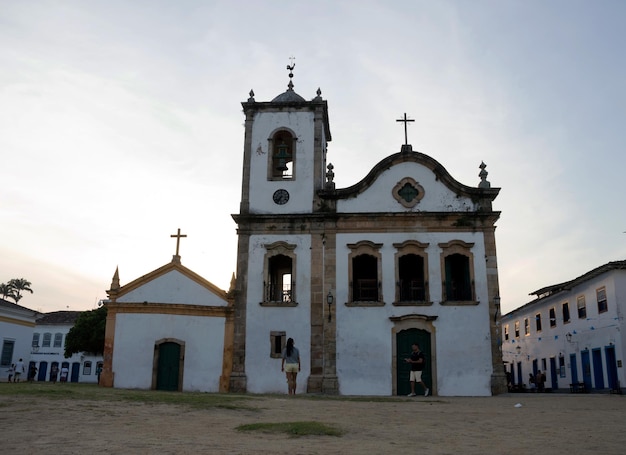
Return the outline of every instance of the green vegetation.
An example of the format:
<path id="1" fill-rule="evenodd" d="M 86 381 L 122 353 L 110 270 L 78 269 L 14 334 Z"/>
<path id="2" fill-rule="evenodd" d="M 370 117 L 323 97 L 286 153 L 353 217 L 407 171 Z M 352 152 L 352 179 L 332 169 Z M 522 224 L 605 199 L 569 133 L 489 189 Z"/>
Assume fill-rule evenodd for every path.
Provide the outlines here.
<path id="1" fill-rule="evenodd" d="M 31 289 L 32 283 L 24 278 L 20 278 L 18 279 L 12 279 L 5 283 L 0 283 L 0 293 L 3 299 L 11 298 L 17 304 L 22 297 L 22 291 L 33 293 L 33 290 Z"/>
<path id="2" fill-rule="evenodd" d="M 67 359 L 75 353 L 85 352 L 96 354 L 102 354 L 104 349 L 105 331 L 106 326 L 107 308 L 104 306 L 95 310 L 87 311 L 80 314 L 75 323 L 66 336 L 64 355 Z"/>
<path id="3" fill-rule="evenodd" d="M 317 436 L 340 436 L 344 433 L 337 428 L 319 422 L 309 421 L 302 421 L 300 422 L 259 423 L 243 425 L 235 428 L 240 431 L 259 431 L 267 433 L 284 433 L 295 437 L 308 436 L 312 435 Z"/>
<path id="4" fill-rule="evenodd" d="M 145 390 L 130 390 L 99 387 L 94 384 L 54 384 L 49 383 L 22 383 L 16 384 L 0 383 L 0 397 L 21 396 L 30 396 L 37 399 L 45 398 L 53 400 L 57 399 L 61 400 L 118 401 L 152 404 L 166 404 L 184 406 L 196 409 L 218 408 L 236 410 L 257 410 L 257 408 L 246 405 L 255 397 L 242 395 L 213 393 L 187 392 L 183 393 Z"/>

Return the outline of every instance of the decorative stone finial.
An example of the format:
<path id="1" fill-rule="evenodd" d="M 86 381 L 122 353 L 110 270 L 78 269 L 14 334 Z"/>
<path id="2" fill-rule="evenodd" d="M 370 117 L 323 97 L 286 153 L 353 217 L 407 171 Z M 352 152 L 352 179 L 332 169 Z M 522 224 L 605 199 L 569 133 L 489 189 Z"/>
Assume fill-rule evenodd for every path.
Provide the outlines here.
<path id="1" fill-rule="evenodd" d="M 488 173 L 485 169 L 486 168 L 486 164 L 485 163 L 481 161 L 481 163 L 479 167 L 481 170 L 478 175 L 481 179 L 481 181 L 478 186 L 480 188 L 490 188 L 490 182 L 486 180 Z"/>
<path id="2" fill-rule="evenodd" d="M 254 95 L 255 97 L 255 95 L 252 89 L 251 89 L 249 93 L 248 103 L 249 102 L 255 102 Z"/>
<path id="3" fill-rule="evenodd" d="M 334 176 L 335 175 L 333 171 L 334 167 L 330 162 L 327 166 L 328 171 L 326 173 L 326 178 L 327 180 L 325 186 L 328 189 L 335 189 Z"/>

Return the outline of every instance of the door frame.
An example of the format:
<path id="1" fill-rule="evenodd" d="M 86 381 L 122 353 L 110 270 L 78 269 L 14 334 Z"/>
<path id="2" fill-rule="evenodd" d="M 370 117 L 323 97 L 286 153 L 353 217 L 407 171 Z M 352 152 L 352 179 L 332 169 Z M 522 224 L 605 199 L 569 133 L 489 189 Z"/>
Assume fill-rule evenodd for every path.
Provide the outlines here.
<path id="1" fill-rule="evenodd" d="M 430 337 L 430 349 L 431 383 L 430 385 L 431 395 L 437 394 L 437 382 L 436 329 L 433 323 L 437 318 L 437 316 L 430 316 L 418 314 L 411 314 L 397 317 L 389 317 L 394 324 L 391 330 L 391 341 L 392 351 L 391 355 L 392 395 L 397 395 L 397 381 L 398 361 L 397 357 L 398 353 L 397 346 L 397 334 L 402 331 L 410 329 L 418 329 L 429 333 Z"/>
<path id="2" fill-rule="evenodd" d="M 185 348 L 185 341 L 173 338 L 163 338 L 156 341 L 154 345 L 153 365 L 152 376 L 152 382 L 151 389 L 156 391 L 157 387 L 158 367 L 159 363 L 160 345 L 166 343 L 173 343 L 178 344 L 180 348 L 177 391 L 182 391 L 183 387 Z"/>

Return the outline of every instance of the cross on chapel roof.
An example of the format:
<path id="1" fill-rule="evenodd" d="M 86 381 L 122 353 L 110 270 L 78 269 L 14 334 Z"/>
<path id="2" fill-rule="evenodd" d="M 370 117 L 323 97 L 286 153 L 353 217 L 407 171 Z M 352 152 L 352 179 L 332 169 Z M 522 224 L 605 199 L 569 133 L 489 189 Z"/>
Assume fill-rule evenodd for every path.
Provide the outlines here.
<path id="1" fill-rule="evenodd" d="M 178 239 L 176 241 L 176 252 L 172 259 L 172 262 L 175 262 L 180 263 L 180 257 L 179 253 L 180 239 L 188 236 L 184 234 L 181 234 L 181 229 L 179 228 L 178 227 L 177 234 L 170 235 L 170 237 Z"/>

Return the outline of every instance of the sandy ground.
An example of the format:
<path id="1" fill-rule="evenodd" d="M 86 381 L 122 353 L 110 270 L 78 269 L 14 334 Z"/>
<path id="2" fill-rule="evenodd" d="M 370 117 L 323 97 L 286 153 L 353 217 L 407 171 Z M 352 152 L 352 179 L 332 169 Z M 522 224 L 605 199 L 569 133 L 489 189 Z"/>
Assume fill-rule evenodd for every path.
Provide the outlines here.
<path id="1" fill-rule="evenodd" d="M 434 397 L 400 398 L 392 402 L 325 400 L 283 396 L 261 397 L 242 403 L 259 410 L 192 409 L 178 405 L 48 399 L 31 396 L 0 396 L 0 452 L 8 454 L 344 454 L 510 454 L 539 453 L 543 455 L 562 454 L 626 454 L 626 396 L 610 395 L 528 394 L 510 394 L 488 398 Z M 261 422 L 265 423 L 312 420 L 338 426 L 345 432 L 343 436 L 310 436 L 296 438 L 281 434 L 236 431 L 238 425 Z"/>

